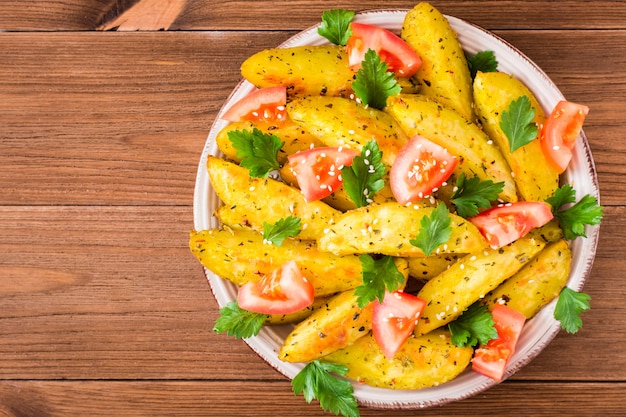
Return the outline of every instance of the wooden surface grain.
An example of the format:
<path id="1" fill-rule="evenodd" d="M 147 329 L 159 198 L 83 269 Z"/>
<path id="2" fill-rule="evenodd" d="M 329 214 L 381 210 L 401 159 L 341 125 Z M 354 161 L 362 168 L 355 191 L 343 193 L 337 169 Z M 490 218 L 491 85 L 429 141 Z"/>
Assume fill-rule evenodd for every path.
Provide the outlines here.
<path id="1" fill-rule="evenodd" d="M 0 416 L 237 416 L 330 415 L 291 393 L 289 382 L 260 359 L 243 342 L 211 332 L 218 310 L 200 266 L 187 249 L 188 232 L 192 227 L 192 199 L 198 161 L 210 126 L 220 107 L 240 79 L 239 64 L 253 52 L 276 45 L 317 22 L 329 3 L 318 0 L 256 1 L 253 8 L 245 1 L 205 0 L 188 1 L 167 31 L 139 28 L 135 31 L 96 30 L 105 21 L 113 20 L 138 2 L 105 0 L 59 1 L 0 1 L 0 287 Z M 626 267 L 623 249 L 626 245 L 626 117 L 626 3 L 619 1 L 466 1 L 433 1 L 440 10 L 484 26 L 520 48 L 550 76 L 566 96 L 592 108 L 584 127 L 595 159 L 605 213 L 595 264 L 584 290 L 592 296 L 592 309 L 583 315 L 584 327 L 576 336 L 562 333 L 533 361 L 501 385 L 466 400 L 431 409 L 388 411 L 362 408 L 362 416 L 479 416 L 557 415 L 588 416 L 626 415 L 626 352 L 626 287 L 622 274 Z M 380 8 L 380 1 L 336 1 L 332 6 L 363 10 Z M 384 8 L 411 8 L 413 1 L 385 1 Z"/>

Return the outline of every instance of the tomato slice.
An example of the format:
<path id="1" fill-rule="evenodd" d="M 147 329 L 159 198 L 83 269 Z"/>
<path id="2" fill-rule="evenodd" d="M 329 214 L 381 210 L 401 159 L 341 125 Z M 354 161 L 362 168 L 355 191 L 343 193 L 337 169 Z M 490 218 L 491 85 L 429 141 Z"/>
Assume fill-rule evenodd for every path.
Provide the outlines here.
<path id="1" fill-rule="evenodd" d="M 297 152 L 288 157 L 290 168 L 296 177 L 299 186 L 305 198 L 308 202 L 318 200 L 327 196 L 340 187 L 343 181 L 341 177 L 341 168 L 352 164 L 353 158 L 359 154 L 357 151 L 345 148 L 335 147 L 319 147 Z"/>
<path id="2" fill-rule="evenodd" d="M 400 291 L 386 292 L 382 304 L 375 300 L 374 303 L 372 321 L 372 330 L 374 338 L 385 356 L 390 359 L 393 358 L 397 351 L 412 333 L 415 326 L 424 309 L 426 302 L 420 298 L 410 294 Z"/>
<path id="3" fill-rule="evenodd" d="M 472 362 L 472 369 L 477 372 L 489 377 L 497 381 L 502 379 L 508 363 L 515 351 L 516 345 L 524 325 L 526 318 L 523 314 L 505 305 L 496 304 L 492 310 L 492 314 L 498 336 L 475 350 L 474 356 Z"/>
<path id="4" fill-rule="evenodd" d="M 542 127 L 540 135 L 540 143 L 545 154 L 560 174 L 564 172 L 571 160 L 574 146 L 582 128 L 585 118 L 589 111 L 587 106 L 582 105 L 563 100 L 558 103 L 546 120 Z"/>
<path id="5" fill-rule="evenodd" d="M 413 202 L 428 196 L 444 183 L 451 175 L 457 164 L 457 159 L 444 148 L 416 134 L 407 143 L 399 152 L 390 171 L 390 184 L 394 197 L 402 204 Z"/>
<path id="6" fill-rule="evenodd" d="M 418 54 L 403 40 L 392 32 L 383 28 L 366 24 L 351 22 L 352 34 L 346 45 L 349 58 L 349 65 L 354 71 L 359 69 L 367 51 L 371 49 L 375 51 L 383 61 L 387 63 L 389 71 L 401 77 L 411 77 L 420 68 L 422 61 Z"/>
<path id="7" fill-rule="evenodd" d="M 469 219 L 479 230 L 488 242 L 492 248 L 498 248 L 506 245 L 522 237 L 534 228 L 542 226 L 549 222 L 553 217 L 551 209 L 547 203 L 541 202 L 532 202 L 522 201 L 511 203 L 501 204 L 495 207 L 488 209 Z"/>
<path id="8" fill-rule="evenodd" d="M 281 86 L 258 89 L 250 93 L 235 103 L 223 114 L 222 119 L 234 122 L 245 120 L 249 121 L 278 122 L 285 120 L 287 117 L 285 106 L 287 100 L 286 87 Z"/>
<path id="9" fill-rule="evenodd" d="M 314 287 L 303 275 L 295 261 L 288 261 L 270 275 L 263 276 L 261 280 L 244 284 L 239 288 L 237 300 L 239 307 L 246 310 L 263 314 L 286 314 L 301 310 L 311 305 L 314 299 Z"/>

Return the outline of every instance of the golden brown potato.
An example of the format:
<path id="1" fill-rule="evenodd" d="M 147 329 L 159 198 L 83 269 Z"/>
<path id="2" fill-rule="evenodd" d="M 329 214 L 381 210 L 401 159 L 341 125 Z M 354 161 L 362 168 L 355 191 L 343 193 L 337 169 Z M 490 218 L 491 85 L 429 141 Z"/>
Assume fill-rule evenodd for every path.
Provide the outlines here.
<path id="1" fill-rule="evenodd" d="M 531 318 L 544 306 L 557 297 L 562 289 L 566 284 L 569 276 L 571 260 L 571 250 L 564 239 L 549 245 L 536 256 L 531 262 L 527 264 L 517 273 L 488 294 L 482 301 L 485 305 L 492 306 L 497 303 L 506 305 L 524 314 L 527 318 Z"/>
<path id="2" fill-rule="evenodd" d="M 382 352 L 371 334 L 361 338 L 349 346 L 326 356 L 322 360 L 347 366 L 349 370 L 347 376 L 359 382 L 376 387 L 403 390 L 421 389 L 439 385 L 451 380 L 460 374 L 470 363 L 473 353 L 473 347 L 459 347 L 452 344 L 448 330 L 439 329 L 419 337 L 410 337 L 398 351 L 392 359 L 387 359 Z"/>
<path id="3" fill-rule="evenodd" d="M 383 154 L 382 162 L 390 168 L 397 154 L 409 139 L 394 119 L 388 114 L 382 111 L 371 107 L 366 107 L 348 98 L 334 97 L 311 96 L 297 99 L 287 104 L 287 111 L 290 117 L 297 123 L 328 146 L 343 146 L 360 151 L 370 141 L 375 139 Z"/>
<path id="4" fill-rule="evenodd" d="M 444 253 L 446 254 L 431 255 L 427 257 L 410 257 L 406 258 L 409 264 L 409 275 L 414 278 L 421 280 L 426 281 L 438 275 L 449 267 L 459 259 L 465 256 L 467 254 L 462 254 Z"/>
<path id="5" fill-rule="evenodd" d="M 414 332 L 417 335 L 425 334 L 452 321 L 462 314 L 470 305 L 482 298 L 508 278 L 517 272 L 545 247 L 545 242 L 525 237 L 499 249 L 489 249 L 482 252 L 467 255 L 453 264 L 450 268 L 428 281 L 417 294 L 419 298 L 426 300 L 427 304 L 417 325 Z"/>
<path id="6" fill-rule="evenodd" d="M 458 113 L 442 106 L 431 99 L 422 95 L 408 95 L 400 94 L 389 98 L 385 110 L 397 120 L 403 130 L 410 136 L 418 134 L 445 148 L 458 159 L 458 164 L 454 172 L 457 177 L 463 172 L 468 179 L 476 176 L 483 180 L 491 180 L 495 182 L 504 182 L 504 188 L 499 197 L 504 201 L 511 202 L 518 201 L 516 187 L 509 167 L 498 146 L 490 142 L 489 137 L 475 124 L 468 121 Z"/>
<path id="7" fill-rule="evenodd" d="M 425 216 L 430 216 L 434 208 L 429 206 L 429 202 L 408 206 L 392 202 L 387 203 L 371 205 L 347 212 L 336 219 L 336 223 L 328 227 L 326 232 L 318 241 L 318 247 L 322 250 L 342 255 L 349 254 L 376 253 L 394 256 L 424 256 L 423 251 L 409 242 L 415 239 L 421 228 L 421 219 Z M 479 251 L 487 247 L 487 243 L 476 227 L 470 222 L 454 214 L 450 214 L 452 230 L 452 235 L 446 244 L 440 245 L 436 253 L 467 253 Z"/>
<path id="8" fill-rule="evenodd" d="M 275 124 L 245 121 L 235 122 L 228 125 L 222 129 L 218 133 L 216 137 L 216 143 L 221 152 L 229 159 L 238 163 L 242 160 L 237 155 L 237 150 L 233 147 L 228 134 L 233 131 L 242 130 L 251 131 L 256 128 L 267 134 L 271 134 L 277 136 L 284 144 L 277 154 L 278 163 L 284 164 L 287 160 L 287 156 L 300 150 L 308 149 L 311 146 L 319 147 L 323 146 L 322 142 L 308 133 L 300 126 L 289 120 L 279 124 Z"/>
<path id="9" fill-rule="evenodd" d="M 352 89 L 351 85 L 355 74 L 349 67 L 347 54 L 344 47 L 333 45 L 325 45 L 321 46 L 299 46 L 288 48 L 276 48 L 264 50 L 257 53 L 245 60 L 241 67 L 242 76 L 257 87 L 285 86 L 289 96 L 323 95 L 336 96 L 350 96 Z"/>
<path id="10" fill-rule="evenodd" d="M 264 222 L 272 224 L 281 219 L 293 216 L 301 219 L 302 229 L 297 238 L 305 240 L 311 239 L 315 240 L 323 235 L 326 228 L 342 213 L 320 201 L 307 202 L 300 191 L 282 182 L 269 178 L 251 178 L 247 169 L 217 157 L 209 156 L 207 163 L 210 181 L 217 195 L 227 207 L 238 207 L 245 210 L 245 218 L 248 225 L 258 230 L 262 230 Z"/>
<path id="11" fill-rule="evenodd" d="M 201 231 L 192 231 L 190 235 L 190 250 L 203 265 L 217 275 L 238 285 L 253 281 L 257 281 L 282 266 L 285 262 L 293 260 L 297 263 L 303 274 L 314 286 L 316 297 L 349 290 L 362 284 L 362 262 L 355 256 L 338 256 L 317 250 L 314 242 L 306 242 L 288 238 L 280 246 L 264 243 L 262 235 L 252 230 L 203 230 Z"/>
<path id="12" fill-rule="evenodd" d="M 472 81 L 465 55 L 454 31 L 445 17 L 429 3 L 423 2 L 418 4 L 405 15 L 401 36 L 418 54 L 422 60 L 422 65 L 414 77 L 420 83 L 420 93 L 434 99 L 443 105 L 459 113 L 467 120 L 474 120 L 472 101 Z"/>
<path id="13" fill-rule="evenodd" d="M 529 201 L 542 201 L 553 195 L 559 184 L 559 174 L 546 157 L 540 143 L 537 139 L 511 152 L 508 138 L 500 126 L 502 113 L 507 110 L 511 102 L 522 96 L 528 97 L 535 112 L 534 122 L 540 127 L 545 120 L 545 114 L 534 95 L 522 82 L 510 75 L 500 72 L 493 72 L 485 73 L 479 72 L 476 76 L 473 90 L 475 109 L 483 128 L 498 146 L 508 163 L 514 175 L 514 179 L 521 199 Z"/>

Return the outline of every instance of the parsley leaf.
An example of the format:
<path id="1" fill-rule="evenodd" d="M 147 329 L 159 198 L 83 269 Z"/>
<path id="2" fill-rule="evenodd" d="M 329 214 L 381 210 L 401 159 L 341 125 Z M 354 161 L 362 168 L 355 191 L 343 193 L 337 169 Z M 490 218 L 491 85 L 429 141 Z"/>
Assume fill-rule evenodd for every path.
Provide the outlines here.
<path id="1" fill-rule="evenodd" d="M 365 104 L 378 109 L 383 109 L 386 105 L 387 98 L 400 92 L 402 88 L 397 82 L 393 73 L 387 71 L 388 67 L 386 63 L 382 61 L 376 52 L 369 48 L 362 63 L 362 67 L 358 70 L 356 78 L 352 84 L 352 87 L 357 97 Z"/>
<path id="2" fill-rule="evenodd" d="M 400 284 L 404 283 L 405 278 L 397 268 L 394 262 L 394 258 L 390 256 L 385 256 L 376 260 L 369 255 L 365 254 L 358 256 L 362 266 L 363 285 L 356 287 L 354 294 L 357 296 L 357 305 L 362 308 L 377 298 L 382 304 L 386 290 L 390 292 L 397 290 Z"/>
<path id="3" fill-rule="evenodd" d="M 296 237 L 301 231 L 301 219 L 293 216 L 287 216 L 289 217 L 279 219 L 276 223 L 272 224 L 263 221 L 263 236 L 264 242 L 280 246 L 287 237 Z"/>
<path id="4" fill-rule="evenodd" d="M 552 206 L 552 210 L 553 214 L 560 210 L 562 206 L 566 204 L 575 202 L 576 197 L 576 193 L 573 187 L 569 184 L 566 184 L 561 187 L 557 188 L 552 196 L 546 199 L 545 201 Z"/>
<path id="5" fill-rule="evenodd" d="M 486 51 L 481 51 L 473 55 L 466 55 L 468 66 L 473 80 L 478 72 L 497 72 L 498 62 L 493 51 L 489 50 L 484 50 Z"/>
<path id="6" fill-rule="evenodd" d="M 590 308 L 589 302 L 591 298 L 588 294 L 577 292 L 568 287 L 564 287 L 561 291 L 558 298 L 554 313 L 555 319 L 559 321 L 563 329 L 569 333 L 576 333 L 582 326 L 582 320 L 579 315 Z"/>
<path id="7" fill-rule="evenodd" d="M 346 366 L 337 364 L 322 362 L 319 360 L 315 360 L 308 363 L 292 380 L 292 391 L 297 395 L 303 393 L 305 400 L 309 403 L 314 399 L 318 399 L 323 410 L 332 412 L 336 415 L 340 414 L 346 417 L 359 417 L 358 403 L 354 397 L 352 384 L 347 380 L 339 378 L 330 373 L 334 373 L 344 377 L 348 370 Z"/>
<path id="8" fill-rule="evenodd" d="M 376 141 L 372 140 L 367 143 L 363 148 L 360 155 L 354 158 L 351 166 L 343 166 L 342 171 L 343 185 L 348 195 L 359 208 L 367 205 L 372 202 L 372 196 L 384 187 L 384 183 L 383 179 L 385 172 L 385 167 L 382 161 L 382 152 L 379 148 Z"/>
<path id="9" fill-rule="evenodd" d="M 216 321 L 213 330 L 218 333 L 222 333 L 227 332 L 228 336 L 234 336 L 238 338 L 248 338 L 257 335 L 268 317 L 267 315 L 248 311 L 240 308 L 236 302 L 232 301 L 219 310 L 220 316 Z"/>
<path id="10" fill-rule="evenodd" d="M 503 191 L 504 186 L 504 182 L 495 183 L 490 180 L 481 181 L 479 177 L 474 177 L 467 180 L 464 173 L 456 180 L 456 189 L 452 195 L 451 200 L 455 206 L 459 216 L 466 218 L 474 216 L 478 214 L 480 209 L 485 209 L 491 207 L 491 202 L 497 200 L 498 195 Z"/>
<path id="11" fill-rule="evenodd" d="M 252 177 L 267 177 L 271 171 L 278 169 L 280 165 L 277 159 L 278 152 L 284 144 L 277 136 L 264 133 L 256 127 L 252 132 L 245 130 L 237 130 L 228 132 L 228 137 L 236 151 L 237 157 L 241 158 L 241 166 L 248 168 Z"/>
<path id="12" fill-rule="evenodd" d="M 334 44 L 342 46 L 346 44 L 352 33 L 350 26 L 350 24 L 355 15 L 356 12 L 342 9 L 335 9 L 324 11 L 322 15 L 322 22 L 317 31 L 319 35 L 324 37 Z"/>
<path id="13" fill-rule="evenodd" d="M 421 220 L 421 227 L 419 232 L 415 239 L 409 242 L 423 251 L 427 257 L 439 246 L 447 242 L 450 238 L 452 231 L 450 215 L 448 208 L 441 202 L 432 212 L 430 216 L 424 216 Z"/>
<path id="14" fill-rule="evenodd" d="M 479 302 L 475 302 L 454 321 L 448 324 L 451 335 L 451 342 L 455 345 L 460 347 L 469 346 L 475 346 L 479 344 L 485 344 L 490 340 L 498 337 L 498 333 L 492 316 L 487 307 Z"/>
<path id="15" fill-rule="evenodd" d="M 509 105 L 508 109 L 503 111 L 501 117 L 500 126 L 507 137 L 509 141 L 510 151 L 512 152 L 536 139 L 538 135 L 538 127 L 533 121 L 536 111 L 532 109 L 530 99 L 526 96 L 520 96 L 517 100 L 513 100 Z"/>
<path id="16" fill-rule="evenodd" d="M 567 184 L 556 190 L 554 195 L 545 200 L 551 205 L 554 216 L 559 220 L 559 224 L 564 233 L 566 239 L 573 240 L 579 236 L 586 237 L 585 230 L 585 225 L 599 225 L 603 217 L 603 206 L 598 205 L 597 199 L 588 194 L 583 197 L 574 205 L 566 209 L 562 209 L 562 205 L 575 202 L 575 191 L 571 185 Z"/>

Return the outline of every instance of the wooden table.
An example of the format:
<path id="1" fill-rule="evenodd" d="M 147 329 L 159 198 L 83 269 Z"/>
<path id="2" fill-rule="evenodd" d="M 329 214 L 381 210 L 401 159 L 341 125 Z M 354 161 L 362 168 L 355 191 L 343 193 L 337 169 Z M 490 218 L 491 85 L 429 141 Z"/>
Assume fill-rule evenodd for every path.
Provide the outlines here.
<path id="1" fill-rule="evenodd" d="M 200 267 L 187 248 L 188 232 L 192 227 L 192 199 L 197 165 L 209 128 L 224 100 L 240 79 L 239 64 L 252 53 L 275 45 L 319 21 L 322 11 L 336 6 L 360 11 L 380 7 L 383 2 L 370 0 L 327 3 L 320 0 L 282 1 L 195 0 L 154 13 L 161 21 L 128 12 L 136 1 L 90 0 L 3 0 L 0 9 L 0 416 L 329 416 L 291 393 L 290 382 L 257 357 L 243 342 L 211 332 L 218 310 Z M 585 127 L 598 172 L 605 214 L 594 269 L 584 290 L 592 296 L 592 309 L 583 315 L 584 327 L 577 335 L 560 334 L 539 357 L 503 384 L 467 400 L 421 411 L 384 411 L 362 408 L 362 416 L 456 415 L 513 416 L 563 415 L 590 416 L 626 415 L 626 286 L 625 282 L 626 212 L 626 2 L 605 0 L 533 1 L 434 1 L 441 11 L 486 27 L 518 47 L 546 71 L 569 99 L 587 104 L 591 109 Z M 384 8 L 411 8 L 413 1 L 388 0 Z M 159 2 L 141 1 L 146 4 L 154 11 Z M 124 30 L 106 30 L 107 24 Z"/>

